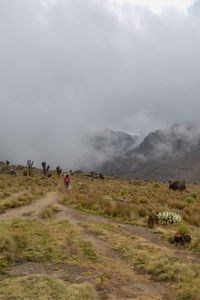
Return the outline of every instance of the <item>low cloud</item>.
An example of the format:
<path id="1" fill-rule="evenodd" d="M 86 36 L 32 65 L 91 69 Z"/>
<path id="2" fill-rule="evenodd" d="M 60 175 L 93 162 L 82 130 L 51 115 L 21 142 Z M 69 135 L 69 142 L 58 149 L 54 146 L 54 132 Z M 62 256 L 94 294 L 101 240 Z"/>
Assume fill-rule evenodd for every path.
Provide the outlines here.
<path id="1" fill-rule="evenodd" d="M 142 136 L 155 129 L 165 127 L 173 123 L 187 121 L 197 121 L 199 117 L 200 102 L 199 77 L 199 67 L 200 39 L 199 30 L 200 20 L 194 12 L 198 11 L 197 1 L 186 14 L 175 8 L 168 8 L 156 15 L 146 7 L 131 4 L 111 6 L 107 0 L 65 0 L 49 1 L 15 0 L 11 1 L 3 0 L 0 3 L 0 65 L 0 160 L 8 159 L 17 163 L 22 163 L 29 159 L 33 159 L 39 163 L 46 159 L 51 166 L 59 164 L 66 168 L 75 168 L 80 166 L 88 156 L 89 143 L 83 143 L 83 137 L 97 130 L 108 128 L 140 134 Z"/>

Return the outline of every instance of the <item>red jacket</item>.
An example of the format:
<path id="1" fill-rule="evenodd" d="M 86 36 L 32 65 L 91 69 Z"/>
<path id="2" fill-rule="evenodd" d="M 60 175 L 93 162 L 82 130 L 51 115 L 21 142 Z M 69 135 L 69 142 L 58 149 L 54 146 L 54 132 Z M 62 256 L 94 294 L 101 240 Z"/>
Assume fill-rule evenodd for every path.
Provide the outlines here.
<path id="1" fill-rule="evenodd" d="M 71 177 L 68 176 L 64 177 L 64 182 L 70 182 L 70 178 Z"/>

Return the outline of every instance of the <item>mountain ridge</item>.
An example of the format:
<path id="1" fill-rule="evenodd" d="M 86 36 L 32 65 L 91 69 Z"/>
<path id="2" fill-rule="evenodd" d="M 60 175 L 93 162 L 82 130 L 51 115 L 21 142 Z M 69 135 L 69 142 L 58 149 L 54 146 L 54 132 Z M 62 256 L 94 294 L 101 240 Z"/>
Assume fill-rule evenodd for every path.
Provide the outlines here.
<path id="1" fill-rule="evenodd" d="M 157 130 L 148 134 L 136 148 L 126 151 L 121 155 L 113 158 L 113 159 L 105 161 L 100 167 L 101 171 L 108 175 L 119 177 L 137 177 L 143 179 L 153 179 L 159 181 L 165 181 L 183 178 L 189 182 L 200 181 L 200 129 L 199 125 L 194 123 L 192 124 L 184 123 L 186 124 L 175 124 L 167 128 Z"/>

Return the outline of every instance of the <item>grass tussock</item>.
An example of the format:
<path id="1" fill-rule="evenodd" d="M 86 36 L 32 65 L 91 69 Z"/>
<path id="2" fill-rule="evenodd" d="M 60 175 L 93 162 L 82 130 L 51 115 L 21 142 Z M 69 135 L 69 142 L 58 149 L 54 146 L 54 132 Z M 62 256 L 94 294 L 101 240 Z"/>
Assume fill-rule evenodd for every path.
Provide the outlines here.
<path id="1" fill-rule="evenodd" d="M 0 212 L 3 212 L 9 209 L 14 208 L 15 208 L 30 204 L 32 201 L 37 199 L 43 196 L 44 194 L 44 192 L 42 191 L 38 191 L 32 190 L 29 192 L 23 193 L 22 195 L 18 196 L 11 197 L 0 202 Z"/>
<path id="2" fill-rule="evenodd" d="M 149 243 L 149 242 L 140 238 L 122 232 L 119 227 L 110 227 L 106 228 L 102 223 L 85 223 L 84 226 L 95 232 L 99 232 L 101 238 L 114 250 L 118 252 L 122 259 L 126 261 L 130 265 L 140 269 L 143 269 L 157 280 L 165 282 L 169 282 L 176 287 L 177 295 L 177 299 L 184 300 L 188 299 L 197 300 L 200 293 L 200 264 L 196 263 L 194 265 L 185 258 L 181 258 L 173 257 L 171 252 L 169 249 L 160 247 Z"/>
<path id="3" fill-rule="evenodd" d="M 25 219 L 21 220 L 13 219 L 15 220 L 4 220 L 0 221 L 0 232 L 2 233 L 0 239 L 0 269 L 3 270 L 8 268 L 12 264 L 14 264 L 22 260 L 26 260 L 34 262 L 43 262 L 47 261 L 55 263 L 70 261 L 90 261 L 95 262 L 99 260 L 97 253 L 90 242 L 82 241 L 73 227 L 66 221 L 53 222 L 53 223 L 46 225 L 36 220 Z"/>
<path id="4" fill-rule="evenodd" d="M 11 194 L 10 192 L 5 192 L 7 191 L 3 192 L 0 196 L 0 199 L 4 199 L 12 195 Z"/>
<path id="5" fill-rule="evenodd" d="M 46 219 L 52 218 L 53 216 L 59 212 L 60 212 L 60 208 L 56 206 L 52 205 L 48 205 L 41 213 L 41 215 L 40 213 L 41 218 Z"/>
<path id="6" fill-rule="evenodd" d="M 76 208 L 83 211 L 89 211 L 100 214 L 101 215 L 105 215 L 111 217 L 125 220 L 130 221 L 133 219 L 134 214 L 133 205 L 130 203 L 123 203 L 123 201 L 118 202 L 118 201 L 113 202 L 110 200 L 106 199 L 103 197 L 96 197 L 92 195 L 87 195 L 85 198 L 84 195 L 79 195 L 73 198 L 72 198 L 68 196 L 65 196 L 60 199 L 60 203 L 68 205 L 71 205 Z"/>
<path id="7" fill-rule="evenodd" d="M 52 235 L 48 227 L 36 220 L 15 220 L 4 220 L 0 222 L 0 232 L 2 233 L 0 239 L 0 267 L 4 268 L 8 266 L 12 263 L 19 261 L 22 259 L 33 261 L 43 261 L 47 260 L 54 261 L 62 261 L 66 256 L 62 248 L 62 245 L 56 237 Z"/>
<path id="8" fill-rule="evenodd" d="M 23 205 L 27 205 L 36 199 L 43 197 L 48 191 L 57 191 L 60 195 L 60 202 L 75 209 L 85 212 L 108 217 L 121 222 L 147 226 L 147 220 L 150 213 L 169 211 L 179 214 L 182 219 L 180 224 L 171 224 L 164 227 L 160 225 L 153 230 L 161 235 L 167 241 L 172 241 L 177 232 L 189 232 L 192 237 L 192 241 L 189 245 L 179 246 L 185 250 L 200 253 L 200 185 L 188 185 L 187 192 L 169 191 L 168 184 L 149 181 L 110 179 L 92 181 L 80 175 L 72 177 L 72 189 L 66 190 L 63 186 L 62 178 L 44 178 L 39 172 L 30 177 L 19 176 L 15 178 L 10 176 L 0 174 L 0 212 Z M 53 264 L 63 264 L 68 263 L 77 265 L 82 264 L 88 265 L 98 269 L 98 275 L 105 268 L 111 268 L 102 257 L 101 252 L 96 251 L 92 244 L 86 240 L 81 240 L 78 231 L 66 221 L 52 221 L 53 216 L 59 211 L 55 205 L 45 207 L 41 212 L 40 216 L 48 221 L 44 224 L 36 220 L 0 220 L 0 268 L 4 271 L 11 266 L 27 260 L 34 262 Z M 135 236 L 123 230 L 123 226 L 112 224 L 86 223 L 82 225 L 88 232 L 92 231 L 111 248 L 131 267 L 142 269 L 156 280 L 170 283 L 176 288 L 178 300 L 197 300 L 200 294 L 200 267 L 198 262 L 193 264 L 185 258 L 176 257 L 173 251 L 149 242 L 143 238 Z M 12 298 L 12 292 L 8 289 L 18 283 L 19 291 L 26 286 L 20 281 L 10 281 L 10 285 L 4 285 L 4 290 L 0 290 L 2 295 L 7 288 Z M 36 283 L 46 289 L 47 285 L 41 276 L 38 280 L 27 277 L 24 282 Z M 35 212 L 28 212 L 23 216 L 30 216 Z M 62 299 L 61 294 L 56 294 L 56 299 Z M 53 295 L 51 291 L 47 289 L 46 295 Z M 109 279 L 110 273 L 103 277 Z M 175 252 L 175 245 L 171 245 Z M 14 194 L 21 192 L 20 196 Z M 75 289 L 73 292 L 76 296 Z"/>
<path id="9" fill-rule="evenodd" d="M 50 276 L 44 275 L 35 275 L 31 276 L 27 276 L 19 278 L 14 278 L 8 279 L 1 281 L 0 290 L 0 295 L 6 299 L 22 299 L 22 294 L 24 299 L 34 299 L 43 300 L 56 299 L 65 300 L 63 299 L 72 300 L 98 300 L 97 294 L 93 285 L 88 283 L 70 285 L 63 281 Z"/>

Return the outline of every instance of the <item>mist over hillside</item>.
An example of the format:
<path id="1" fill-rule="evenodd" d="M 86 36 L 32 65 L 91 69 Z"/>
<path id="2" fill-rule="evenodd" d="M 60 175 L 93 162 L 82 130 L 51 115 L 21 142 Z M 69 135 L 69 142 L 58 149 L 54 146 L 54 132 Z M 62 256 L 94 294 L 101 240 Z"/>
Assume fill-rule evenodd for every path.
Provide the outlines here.
<path id="1" fill-rule="evenodd" d="M 164 181 L 172 179 L 183 178 L 190 182 L 196 181 L 200 181 L 200 128 L 198 123 L 185 123 L 183 124 L 175 124 L 168 128 L 157 130 L 147 135 L 141 143 L 134 149 L 125 151 L 123 155 L 114 158 L 104 163 L 101 167 L 101 171 L 105 172 L 108 175 L 123 177 L 138 177 L 144 179 L 152 179 Z"/>
<path id="2" fill-rule="evenodd" d="M 126 150 L 118 143 L 114 150 L 103 142 L 104 148 L 99 151 L 92 141 L 84 141 L 85 137 L 105 128 L 110 128 L 117 131 L 138 133 L 142 137 L 159 128 L 167 127 L 176 122 L 181 123 L 185 121 L 198 121 L 200 108 L 199 69 L 200 38 L 199 31 L 200 22 L 198 1 L 180 0 L 169 1 L 115 0 L 40 0 L 36 1 L 12 0 L 0 0 L 0 38 L 1 42 L 0 55 L 0 159 L 23 164 L 28 159 L 34 160 L 40 166 L 41 161 L 47 161 L 53 169 L 56 165 L 61 165 L 65 168 L 92 168 L 106 158 L 110 160 L 117 155 L 122 156 L 122 152 L 132 151 L 128 141 Z"/>
<path id="3" fill-rule="evenodd" d="M 85 172 L 100 171 L 106 175 L 118 177 L 131 178 L 152 179 L 160 181 L 165 181 L 182 178 L 190 182 L 200 182 L 200 124 L 196 122 L 189 122 L 180 124 L 173 124 L 172 126 L 151 132 L 143 138 L 137 134 L 133 135 L 120 131 L 116 131 L 109 129 L 94 131 L 90 131 L 81 137 L 78 144 L 80 148 L 77 148 L 75 155 L 71 153 L 72 158 L 76 157 L 76 162 L 72 159 L 70 164 L 64 164 L 69 159 L 68 154 L 64 152 L 62 157 L 58 157 L 56 148 L 52 154 L 53 160 L 46 160 L 53 170 L 59 163 L 63 169 L 80 169 Z M 34 165 L 40 167 L 42 160 L 36 160 Z M 19 164 L 19 161 L 12 161 L 10 163 Z M 22 164 L 27 163 L 25 158 Z M 71 150 L 75 147 L 72 143 Z"/>
<path id="4" fill-rule="evenodd" d="M 124 132 L 111 130 L 112 129 L 105 129 L 88 134 L 83 137 L 83 141 L 84 145 L 88 147 L 88 153 L 85 153 L 85 163 L 80 164 L 80 168 L 87 171 L 91 171 L 91 169 L 98 170 L 99 168 L 104 162 L 109 161 L 115 158 L 123 156 L 127 151 L 130 151 L 136 148 L 139 142 L 139 135 L 134 135 L 128 134 Z"/>
<path id="5" fill-rule="evenodd" d="M 0 233 L 0 299 L 75 300 L 120 300 L 124 299 L 147 300 L 200 300 L 200 183 L 200 90 L 199 86 L 200 60 L 200 0 L 0 0 Z M 179 182 L 169 186 L 168 180 L 186 179 L 186 183 Z"/>

